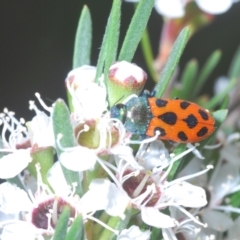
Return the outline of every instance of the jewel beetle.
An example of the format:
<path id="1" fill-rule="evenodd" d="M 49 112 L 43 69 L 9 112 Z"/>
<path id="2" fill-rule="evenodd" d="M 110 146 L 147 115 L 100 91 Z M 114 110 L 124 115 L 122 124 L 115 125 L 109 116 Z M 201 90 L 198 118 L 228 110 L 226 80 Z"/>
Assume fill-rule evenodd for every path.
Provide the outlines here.
<path id="1" fill-rule="evenodd" d="M 206 138 L 215 131 L 215 120 L 208 111 L 196 104 L 189 101 L 178 99 L 168 99 L 152 97 L 146 94 L 139 97 L 134 97 L 132 98 L 124 104 L 119 103 L 111 108 L 111 117 L 121 120 L 127 131 L 131 132 L 131 133 L 140 135 L 144 137 L 154 137 L 157 133 L 160 140 L 167 140 L 172 142 L 191 143 L 196 143 Z"/>

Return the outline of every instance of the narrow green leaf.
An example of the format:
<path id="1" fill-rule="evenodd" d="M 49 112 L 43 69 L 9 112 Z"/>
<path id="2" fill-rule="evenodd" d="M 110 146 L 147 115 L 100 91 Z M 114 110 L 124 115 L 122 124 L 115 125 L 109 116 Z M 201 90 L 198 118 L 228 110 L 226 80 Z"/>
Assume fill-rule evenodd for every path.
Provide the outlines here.
<path id="1" fill-rule="evenodd" d="M 150 74 L 152 78 L 156 83 L 158 79 L 158 75 L 156 71 L 153 66 L 154 59 L 152 50 L 151 45 L 147 28 L 146 28 L 143 33 L 141 41 L 141 45 L 142 49 L 146 64 L 148 68 Z"/>
<path id="2" fill-rule="evenodd" d="M 240 74 L 240 46 L 239 46 L 235 54 L 230 66 L 228 76 L 230 79 L 235 78 L 239 78 Z"/>
<path id="3" fill-rule="evenodd" d="M 114 0 L 110 14 L 108 21 L 100 50 L 97 66 L 97 70 L 96 77 L 95 81 L 98 82 L 100 77 L 103 72 L 104 64 L 105 64 L 105 72 L 104 76 L 106 81 L 106 72 L 108 72 L 110 65 L 116 60 L 116 56 L 118 47 L 119 33 L 120 26 L 121 6 L 121 0 Z"/>
<path id="4" fill-rule="evenodd" d="M 71 124 L 70 115 L 68 108 L 64 101 L 60 99 L 59 99 L 54 103 L 52 118 L 55 141 L 57 142 L 58 135 L 61 133 L 62 137 L 60 141 L 62 147 L 73 147 L 75 142 L 73 128 Z M 73 182 L 77 182 L 77 189 L 76 193 L 80 195 L 81 196 L 82 195 L 81 184 L 79 177 L 79 173 L 71 171 L 67 169 L 63 166 L 61 164 L 64 175 L 69 186 L 71 186 Z M 58 144 L 56 144 L 56 149 L 58 156 L 59 157 L 62 152 L 62 150 L 60 149 Z"/>
<path id="5" fill-rule="evenodd" d="M 219 62 L 221 58 L 221 54 L 222 55 L 220 50 L 215 50 L 210 56 L 205 63 L 201 71 L 200 72 L 198 77 L 195 82 L 195 87 L 192 92 L 192 99 L 196 97 L 200 91 L 206 81 L 208 77 L 212 72 L 216 66 Z"/>
<path id="6" fill-rule="evenodd" d="M 70 209 L 67 207 L 65 207 L 62 212 L 60 216 L 56 227 L 54 237 L 53 235 L 53 240 L 65 240 L 66 238 L 68 225 L 70 214 Z"/>
<path id="7" fill-rule="evenodd" d="M 181 89 L 179 91 L 179 95 L 178 95 L 174 97 L 178 97 L 182 99 L 189 99 L 193 90 L 198 70 L 198 63 L 196 59 L 192 59 L 194 60 L 190 60 L 186 65 L 183 71 L 180 81 L 181 85 Z"/>
<path id="8" fill-rule="evenodd" d="M 65 240 L 84 240 L 85 237 L 84 232 L 84 228 L 83 219 L 81 215 L 78 215 L 77 217 L 72 224 L 72 225 L 67 234 L 67 236 Z"/>
<path id="9" fill-rule="evenodd" d="M 133 214 L 133 209 L 130 207 L 128 207 L 125 212 L 125 216 L 126 216 L 123 221 L 120 217 L 110 217 L 107 223 L 108 226 L 115 230 L 121 231 L 122 230 L 126 228 Z M 109 230 L 105 228 L 101 234 L 98 238 L 98 240 L 112 240 L 116 239 L 116 234 Z"/>
<path id="10" fill-rule="evenodd" d="M 178 63 L 184 49 L 186 45 L 188 39 L 190 35 L 190 29 L 189 27 L 185 27 L 181 32 L 176 40 L 174 44 L 171 52 L 167 60 L 165 67 L 164 67 L 159 79 L 159 80 L 154 90 L 156 92 L 155 96 L 157 97 L 161 97 L 163 94 L 171 78 Z"/>
<path id="11" fill-rule="evenodd" d="M 141 0 L 138 5 L 131 21 L 121 48 L 118 60 L 120 61 L 124 60 L 130 62 L 131 62 L 132 59 L 140 41 L 145 28 L 146 28 L 148 20 L 150 16 L 155 0 Z"/>
<path id="12" fill-rule="evenodd" d="M 104 78 L 106 86 L 107 86 L 107 81 L 109 69 L 112 64 L 116 61 L 116 57 L 118 48 L 119 37 L 120 29 L 121 6 L 122 0 L 114 0 L 109 20 L 109 30 L 107 36 L 107 41 L 106 56 L 104 70 Z"/>
<path id="13" fill-rule="evenodd" d="M 208 109 L 212 109 L 223 102 L 223 100 L 227 94 L 228 94 L 230 90 L 234 88 L 238 81 L 236 78 L 235 78 L 231 79 L 231 80 L 228 85 L 223 91 L 218 94 L 214 96 L 207 102 L 205 107 Z"/>
<path id="14" fill-rule="evenodd" d="M 83 65 L 89 65 L 90 63 L 91 46 L 92 42 L 92 24 L 90 12 L 87 6 L 84 6 L 80 16 L 76 34 L 74 47 L 73 62 L 73 69 L 74 69 Z"/>

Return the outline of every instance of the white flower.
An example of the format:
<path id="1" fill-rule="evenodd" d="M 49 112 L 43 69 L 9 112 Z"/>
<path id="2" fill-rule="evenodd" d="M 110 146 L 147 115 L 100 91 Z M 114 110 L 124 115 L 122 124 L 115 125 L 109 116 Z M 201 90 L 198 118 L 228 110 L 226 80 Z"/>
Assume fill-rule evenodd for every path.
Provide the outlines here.
<path id="1" fill-rule="evenodd" d="M 16 186 L 6 182 L 0 185 L 0 213 L 1 215 L 0 226 L 3 230 L 2 229 L 1 240 L 16 239 L 22 239 L 33 240 L 40 236 L 40 232 L 30 222 L 22 221 L 19 217 L 21 213 L 26 212 L 30 212 L 33 206 L 26 192 Z"/>
<path id="2" fill-rule="evenodd" d="M 115 183 L 119 190 L 119 191 L 125 198 L 126 194 L 133 207 L 139 209 L 141 212 L 141 219 L 147 224 L 159 228 L 167 228 L 177 226 L 178 222 L 169 216 L 159 211 L 168 207 L 171 206 L 178 208 L 190 217 L 193 221 L 200 222 L 180 206 L 189 207 L 195 207 L 197 208 L 205 206 L 207 203 L 204 189 L 187 183 L 180 179 L 170 182 L 166 182 L 167 175 L 171 168 L 173 162 L 189 152 L 193 150 L 193 148 L 186 151 L 179 156 L 168 159 L 169 170 L 165 171 L 162 169 L 167 167 L 165 158 L 161 158 L 162 151 L 156 151 L 153 146 L 158 146 L 158 143 L 151 145 L 147 151 L 150 156 L 152 150 L 155 157 L 159 154 L 159 160 L 154 167 L 152 162 L 153 172 L 145 170 L 140 166 L 134 169 L 133 166 L 131 156 L 127 156 L 127 153 L 115 156 L 117 160 L 117 178 L 110 176 Z M 151 159 L 144 153 L 138 153 L 135 155 L 143 157 L 142 161 Z M 113 197 L 117 207 L 119 201 L 117 197 Z M 146 147 L 142 146 L 140 152 L 146 150 Z M 194 176 L 187 176 L 188 177 L 190 178 Z M 129 152 L 129 155 L 133 154 Z M 206 170 L 201 173 L 208 171 Z"/>
<path id="3" fill-rule="evenodd" d="M 170 228 L 162 229 L 163 236 L 165 240 L 169 240 L 169 239 L 173 240 L 182 239 L 190 240 L 203 239 L 207 240 L 208 239 L 220 239 L 215 236 L 217 236 L 217 232 L 213 230 L 209 231 L 209 229 L 205 228 L 208 226 L 204 225 L 206 226 L 198 225 L 200 224 L 194 222 L 190 219 L 182 212 L 178 209 L 174 207 L 169 207 L 171 217 L 176 219 L 179 223 L 179 225 L 173 228 Z M 199 211 L 195 209 L 194 213 L 195 215 L 199 215 Z"/>
<path id="4" fill-rule="evenodd" d="M 84 122 L 85 120 L 98 119 L 107 108 L 106 95 L 106 90 L 101 78 L 99 84 L 95 83 L 94 81 L 96 73 L 96 68 L 91 66 L 82 66 L 82 67 L 72 70 L 68 75 L 66 79 L 66 84 L 69 92 L 72 98 L 72 103 L 74 111 L 73 114 L 73 120 L 77 122 Z"/>
<path id="5" fill-rule="evenodd" d="M 82 198 L 79 204 L 78 208 L 80 212 L 88 213 L 88 212 L 100 210 L 105 210 L 109 215 L 114 216 L 118 216 L 122 218 L 123 220 L 125 217 L 124 212 L 129 202 L 129 199 L 125 193 L 121 194 L 121 193 L 114 183 L 112 183 L 107 179 L 93 179 L 89 187 L 89 189 L 86 193 Z"/>
<path id="6" fill-rule="evenodd" d="M 45 112 L 41 111 L 38 109 L 33 101 L 30 101 L 30 109 L 34 110 L 36 114 L 36 116 L 30 121 L 26 123 L 27 128 L 28 126 L 28 131 L 31 143 L 32 146 L 36 146 L 39 148 L 44 147 L 48 147 L 50 146 L 55 147 L 54 135 L 53 131 L 53 127 L 51 119 Z M 39 94 L 36 94 L 40 102 L 41 103 L 43 102 L 42 101 Z M 49 108 L 51 114 L 51 107 L 50 109 Z"/>
<path id="7" fill-rule="evenodd" d="M 149 240 L 150 238 L 151 232 L 149 230 L 143 231 L 140 230 L 138 226 L 132 225 L 130 228 L 122 230 L 120 234 L 117 238 L 117 240 Z"/>
<path id="8" fill-rule="evenodd" d="M 228 213 L 233 212 L 240 213 L 240 209 L 229 206 L 227 204 L 222 205 L 226 196 L 239 190 L 240 189 L 239 180 L 240 180 L 239 173 L 239 168 L 232 164 L 228 163 L 223 163 L 220 157 L 210 179 L 208 180 L 206 175 L 202 176 L 201 179 L 199 178 L 194 179 L 197 184 L 205 188 L 209 196 L 208 203 L 207 207 L 203 208 L 199 214 L 200 214 L 204 222 L 207 223 L 209 231 L 215 231 L 222 232 L 226 231 L 231 227 L 233 223 L 232 219 Z M 201 170 L 201 162 L 196 159 L 192 159 L 190 163 L 185 168 L 182 172 L 181 175 L 185 174 L 190 171 L 193 172 Z M 206 232 L 204 228 L 202 231 Z"/>
<path id="9" fill-rule="evenodd" d="M 188 2 L 192 1 L 194 0 L 156 0 L 155 3 L 155 8 L 158 13 L 168 18 L 179 18 L 184 16 L 185 12 L 185 7 Z M 237 2 L 239 0 L 195 0 L 196 3 L 201 10 L 207 13 L 212 14 L 220 14 L 225 12 L 229 10 L 233 3 Z M 136 2 L 139 0 L 127 0 L 125 1 L 132 2 Z"/>
<path id="10" fill-rule="evenodd" d="M 76 214 L 75 204 L 80 200 L 77 198 L 73 197 L 73 192 L 69 195 L 55 195 L 42 181 L 40 173 L 40 165 L 36 165 L 37 175 L 37 191 L 33 194 L 31 190 L 27 189 L 28 194 L 24 191 L 16 186 L 9 183 L 4 183 L 0 185 L 0 199 L 1 213 L 5 215 L 5 219 L 0 219 L 0 225 L 3 230 L 2 234 L 5 237 L 0 239 L 16 239 L 15 237 L 18 232 L 19 236 L 17 239 L 30 239 L 28 240 L 42 239 L 41 236 L 46 234 L 50 236 L 54 234 L 54 230 L 59 217 L 59 212 L 65 205 L 69 206 L 71 210 L 70 215 L 71 219 L 75 218 Z M 54 175 L 59 180 L 59 184 L 64 182 L 59 179 L 61 176 Z M 9 213 L 12 214 L 12 218 L 8 217 Z M 21 228 L 27 231 L 19 231 Z"/>

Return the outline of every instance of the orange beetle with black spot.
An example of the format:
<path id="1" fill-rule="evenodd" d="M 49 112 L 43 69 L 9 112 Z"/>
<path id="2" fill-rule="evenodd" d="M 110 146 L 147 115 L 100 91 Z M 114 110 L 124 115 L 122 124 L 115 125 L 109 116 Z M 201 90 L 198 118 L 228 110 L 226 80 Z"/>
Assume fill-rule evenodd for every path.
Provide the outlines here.
<path id="1" fill-rule="evenodd" d="M 185 100 L 175 99 L 165 99 L 153 97 L 149 97 L 148 95 L 143 95 L 143 96 L 131 98 L 126 104 L 116 104 L 111 110 L 111 117 L 120 119 L 125 126 L 126 130 L 132 133 L 147 137 L 154 137 L 157 133 L 160 140 L 167 140 L 175 142 L 190 143 L 198 142 L 206 138 L 215 131 L 215 120 L 208 111 L 196 104 Z"/>

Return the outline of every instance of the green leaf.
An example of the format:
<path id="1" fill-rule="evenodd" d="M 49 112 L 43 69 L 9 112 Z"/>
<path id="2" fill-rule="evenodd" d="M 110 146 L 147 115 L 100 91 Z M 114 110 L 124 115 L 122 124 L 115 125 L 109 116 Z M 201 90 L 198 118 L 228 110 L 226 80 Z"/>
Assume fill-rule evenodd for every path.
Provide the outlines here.
<path id="1" fill-rule="evenodd" d="M 223 102 L 223 100 L 227 94 L 228 94 L 230 90 L 234 88 L 238 81 L 238 79 L 234 78 L 232 79 L 231 79 L 228 85 L 223 91 L 218 94 L 214 96 L 206 103 L 205 107 L 208 109 L 212 109 Z"/>
<path id="2" fill-rule="evenodd" d="M 62 212 L 59 218 L 55 231 L 53 238 L 53 240 L 64 240 L 66 239 L 68 224 L 70 215 L 70 211 L 69 207 L 65 207 Z"/>
<path id="3" fill-rule="evenodd" d="M 230 79 L 235 78 L 239 78 L 240 74 L 240 47 L 238 47 L 238 49 L 235 54 L 230 66 L 228 76 Z"/>
<path id="4" fill-rule="evenodd" d="M 109 69 L 112 64 L 116 61 L 116 57 L 118 48 L 119 37 L 120 31 L 120 25 L 121 9 L 121 5 L 122 1 L 120 0 L 114 0 L 109 20 L 109 30 L 107 36 L 107 45 L 106 52 L 107 50 L 106 56 L 104 70 L 104 80 L 107 87 L 107 82 Z"/>
<path id="5" fill-rule="evenodd" d="M 158 82 L 154 90 L 156 92 L 155 96 L 157 97 L 161 97 L 163 94 L 171 78 L 178 63 L 184 49 L 187 43 L 187 41 L 190 35 L 190 29 L 189 27 L 185 27 L 181 32 L 176 40 L 174 44 L 171 52 L 169 56 L 161 74 Z"/>
<path id="6" fill-rule="evenodd" d="M 106 80 L 106 76 L 111 65 L 116 59 L 116 56 L 118 47 L 119 33 L 120 26 L 121 6 L 121 0 L 114 0 L 108 21 L 103 39 L 103 41 L 100 50 L 97 66 L 97 70 L 96 77 L 95 81 L 98 82 L 100 77 L 103 72 L 103 68 L 105 69 L 104 72 L 105 82 Z M 105 68 L 104 66 L 105 63 Z"/>
<path id="7" fill-rule="evenodd" d="M 66 240 L 84 240 L 85 237 L 84 232 L 84 227 L 82 215 L 78 215 L 72 224 L 72 225 L 67 234 Z"/>
<path id="8" fill-rule="evenodd" d="M 180 80 L 180 85 L 181 83 L 180 89 L 174 90 L 174 96 L 172 94 L 172 97 L 179 97 L 177 98 L 184 99 L 189 99 L 190 96 L 194 87 L 195 81 L 197 75 L 198 69 L 198 63 L 196 59 L 192 59 L 194 60 L 190 60 L 186 65 L 184 69 Z"/>
<path id="9" fill-rule="evenodd" d="M 120 217 L 110 217 L 107 223 L 108 226 L 113 229 L 116 230 L 120 231 L 126 228 L 133 214 L 133 210 L 131 207 L 127 207 L 126 211 L 125 212 L 125 216 L 126 216 L 123 221 Z M 98 238 L 98 240 L 111 240 L 116 239 L 116 234 L 109 230 L 105 228 L 101 234 Z"/>
<path id="10" fill-rule="evenodd" d="M 195 82 L 195 86 L 192 92 L 192 99 L 193 99 L 197 96 L 208 77 L 212 72 L 216 66 L 219 62 L 221 58 L 221 51 L 219 50 L 215 50 L 210 56 L 205 63 L 201 71 L 200 72 L 198 77 Z"/>
<path id="11" fill-rule="evenodd" d="M 74 69 L 83 65 L 89 65 L 90 63 L 91 46 L 92 42 L 92 24 L 90 12 L 87 6 L 84 6 L 80 16 L 76 34 L 74 47 L 73 62 L 73 69 Z"/>
<path id="12" fill-rule="evenodd" d="M 153 64 L 154 60 L 153 54 L 150 41 L 148 32 L 147 27 L 143 33 L 141 41 L 141 45 L 146 64 L 147 64 L 148 69 L 151 76 L 154 81 L 157 82 L 158 78 L 158 75 L 155 69 Z"/>
<path id="13" fill-rule="evenodd" d="M 118 60 L 120 61 L 124 60 L 130 62 L 131 62 L 132 59 L 140 41 L 145 28 L 146 28 L 148 20 L 155 2 L 155 0 L 141 0 L 138 5 L 131 21 L 121 48 Z"/>
<path id="14" fill-rule="evenodd" d="M 55 103 L 53 107 L 53 112 L 52 116 L 53 128 L 56 144 L 56 149 L 58 156 L 59 157 L 62 152 L 62 149 L 60 149 L 58 143 L 57 144 L 57 139 L 60 133 L 62 137 L 60 141 L 62 147 L 66 148 L 75 146 L 74 143 L 75 141 L 73 129 L 70 118 L 70 114 L 66 104 L 65 103 L 62 99 L 58 99 Z M 78 172 L 74 172 L 65 168 L 65 167 L 61 165 L 64 175 L 69 186 L 71 186 L 73 182 L 77 182 L 77 189 L 76 193 L 80 195 L 81 196 L 82 195 L 81 184 L 79 177 L 79 173 Z"/>

